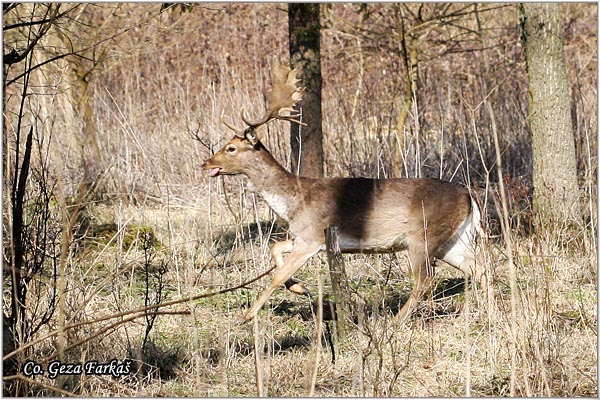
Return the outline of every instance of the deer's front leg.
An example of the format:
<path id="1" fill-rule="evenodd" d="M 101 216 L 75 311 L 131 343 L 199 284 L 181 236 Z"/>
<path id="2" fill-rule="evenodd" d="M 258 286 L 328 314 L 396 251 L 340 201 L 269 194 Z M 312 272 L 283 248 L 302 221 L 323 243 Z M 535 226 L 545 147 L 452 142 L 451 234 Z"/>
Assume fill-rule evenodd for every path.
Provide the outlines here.
<path id="1" fill-rule="evenodd" d="M 293 244 L 291 252 L 286 261 L 278 270 L 275 274 L 268 288 L 262 292 L 260 296 L 253 304 L 243 318 L 243 322 L 248 322 L 253 319 L 264 304 L 275 290 L 289 280 L 294 273 L 311 257 L 318 252 L 322 248 L 323 244 L 318 242 L 313 242 L 309 243 L 303 242 L 298 242 Z M 276 264 L 279 266 L 283 260 L 280 254 L 274 255 Z M 280 248 L 285 248 L 283 244 Z"/>
<path id="2" fill-rule="evenodd" d="M 286 240 L 274 244 L 271 249 L 271 253 L 276 265 L 279 269 L 283 267 L 284 263 L 283 256 L 284 253 L 288 253 L 292 251 L 294 244 L 292 240 Z M 303 284 L 290 277 L 284 284 L 287 290 L 299 295 L 308 295 L 309 293 Z"/>

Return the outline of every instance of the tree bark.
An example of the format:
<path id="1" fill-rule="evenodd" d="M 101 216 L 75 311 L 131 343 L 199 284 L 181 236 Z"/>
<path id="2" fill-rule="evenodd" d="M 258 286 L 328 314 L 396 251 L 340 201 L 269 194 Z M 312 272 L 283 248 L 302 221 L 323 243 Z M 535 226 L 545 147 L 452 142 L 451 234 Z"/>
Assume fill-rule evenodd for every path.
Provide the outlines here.
<path id="1" fill-rule="evenodd" d="M 529 81 L 529 122 L 532 135 L 534 197 L 533 202 L 535 215 L 545 224 L 555 222 L 572 222 L 578 219 L 581 211 L 579 207 L 575 149 L 573 127 L 570 110 L 570 98 L 563 42 L 563 29 L 560 17 L 560 5 L 556 3 L 525 3 L 520 5 L 527 70 Z"/>
<path id="2" fill-rule="evenodd" d="M 292 162 L 292 170 L 300 175 L 316 177 L 323 177 L 323 144 L 321 99 L 322 83 L 320 57 L 320 5 L 316 3 L 289 3 L 288 8 L 290 57 L 292 68 L 300 67 L 302 71 L 302 85 L 306 87 L 301 105 L 302 109 L 302 119 L 308 126 L 301 126 L 292 123 L 291 132 Z"/>

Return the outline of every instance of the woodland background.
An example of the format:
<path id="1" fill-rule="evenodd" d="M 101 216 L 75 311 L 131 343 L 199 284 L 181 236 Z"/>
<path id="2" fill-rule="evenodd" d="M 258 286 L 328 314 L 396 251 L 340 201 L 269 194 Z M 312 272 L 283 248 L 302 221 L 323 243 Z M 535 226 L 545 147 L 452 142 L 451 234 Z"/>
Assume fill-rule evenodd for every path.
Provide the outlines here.
<path id="1" fill-rule="evenodd" d="M 495 277 L 492 304 L 481 300 L 478 288 L 466 289 L 462 277 L 439 265 L 435 293 L 406 325 L 393 327 L 391 317 L 411 287 L 405 254 L 345 257 L 353 300 L 361 312 L 350 335 L 332 346 L 331 320 L 319 335 L 311 306 L 321 285 L 326 296 L 331 292 L 325 255 L 309 262 L 298 274 L 314 295 L 310 300 L 279 290 L 259 315 L 259 326 L 236 326 L 235 321 L 268 282 L 268 277 L 217 295 L 211 293 L 242 284 L 271 269 L 269 245 L 285 236 L 285 228 L 259 198 L 246 191 L 244 177 L 210 179 L 199 165 L 232 136 L 219 120 L 237 121 L 241 107 L 257 115 L 263 108 L 272 57 L 289 60 L 287 4 L 135 4 L 3 3 L 3 394 L 33 396 L 217 396 L 256 395 L 258 380 L 268 396 L 508 396 L 597 396 L 597 4 L 586 3 L 561 4 L 582 217 L 575 223 L 537 225 L 532 206 L 532 144 L 528 118 L 528 86 L 518 4 L 320 4 L 324 175 L 329 176 L 436 176 L 472 187 L 482 207 L 486 234 L 479 246 L 480 257 Z M 95 376 L 25 377 L 21 372 L 24 361 L 77 363 L 134 359 L 134 373 L 124 377 Z M 289 123 L 270 125 L 265 144 L 285 167 L 292 168 Z M 494 123 L 499 137 L 508 212 L 501 211 L 493 136 Z M 418 64 L 417 87 L 408 110 L 408 66 L 414 54 Z"/>

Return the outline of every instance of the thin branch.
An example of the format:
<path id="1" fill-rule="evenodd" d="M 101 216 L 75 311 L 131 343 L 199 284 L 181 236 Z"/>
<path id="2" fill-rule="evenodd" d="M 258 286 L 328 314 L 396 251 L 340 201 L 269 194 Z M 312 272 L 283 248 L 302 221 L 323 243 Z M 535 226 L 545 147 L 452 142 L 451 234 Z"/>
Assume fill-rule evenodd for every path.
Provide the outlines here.
<path id="1" fill-rule="evenodd" d="M 34 35 L 34 39 L 30 42 L 29 46 L 20 54 L 15 50 L 3 57 L 3 62 L 8 65 L 15 64 L 24 60 L 27 56 L 33 49 L 38 42 L 48 31 L 53 24 L 56 19 L 60 6 L 59 4 L 54 11 L 53 15 L 49 19 L 48 17 L 49 22 L 45 25 L 41 27 L 37 35 Z M 33 14 L 32 17 L 33 20 Z"/>
<path id="2" fill-rule="evenodd" d="M 129 317 L 119 321 L 113 323 L 108 326 L 102 327 L 92 334 L 90 335 L 86 335 L 84 338 L 77 342 L 65 347 L 62 351 L 66 352 L 67 351 L 77 347 L 88 342 L 93 339 L 103 334 L 109 335 L 113 330 L 122 325 L 126 323 L 134 320 L 139 318 L 151 316 L 166 315 L 189 315 L 191 312 L 188 310 L 184 310 L 182 311 L 167 311 L 144 313 L 133 315 Z M 44 358 L 41 362 L 44 363 L 56 358 L 58 352 L 54 353 Z"/>
<path id="3" fill-rule="evenodd" d="M 5 14 L 9 12 L 13 9 L 16 8 L 17 5 L 19 5 L 19 3 L 3 3 L 3 14 Z"/>
<path id="4" fill-rule="evenodd" d="M 47 64 L 65 57 L 73 55 L 78 55 L 77 52 L 69 52 L 71 53 L 67 53 L 54 57 L 32 67 L 27 69 L 26 71 L 12 79 L 5 84 L 5 86 L 9 86 L 36 69 L 37 69 Z M 86 49 L 82 50 L 80 51 L 86 51 L 84 50 Z"/>
<path id="5" fill-rule="evenodd" d="M 112 315 L 103 317 L 88 321 L 81 322 L 64 326 L 63 330 L 72 329 L 82 326 L 100 322 L 133 314 L 144 313 L 149 310 L 161 308 L 209 297 L 237 290 L 243 288 L 269 274 L 276 266 L 274 265 L 273 267 L 252 279 L 236 286 L 227 288 L 212 292 L 200 294 L 195 296 L 191 296 L 176 300 L 171 301 L 164 303 L 122 312 Z M 43 336 L 22 346 L 7 354 L 2 359 L 6 360 L 41 342 L 58 334 L 60 330 L 54 330 Z"/>
<path id="6" fill-rule="evenodd" d="M 66 15 L 71 11 L 76 8 L 80 6 L 80 4 L 76 4 L 75 6 L 59 14 L 54 17 L 41 19 L 41 20 L 25 22 L 16 23 L 11 25 L 4 26 L 3 29 L 4 32 L 14 29 L 24 27 L 29 27 L 42 24 L 55 22 L 54 21 L 57 19 L 61 18 Z"/>
<path id="7" fill-rule="evenodd" d="M 122 31 L 108 37 L 100 40 L 96 43 L 85 48 L 70 52 L 50 58 L 50 59 L 43 62 L 30 68 L 25 72 L 12 79 L 5 84 L 5 88 L 6 87 L 14 83 L 21 78 L 30 72 L 45 65 L 49 63 L 60 59 L 68 56 L 75 55 L 91 61 L 89 58 L 85 57 L 80 53 L 97 48 L 102 44 L 106 42 L 114 39 L 126 33 L 135 28 L 147 23 L 158 16 L 160 16 L 160 12 L 159 14 L 151 16 L 137 24 L 127 28 L 123 29 Z"/>

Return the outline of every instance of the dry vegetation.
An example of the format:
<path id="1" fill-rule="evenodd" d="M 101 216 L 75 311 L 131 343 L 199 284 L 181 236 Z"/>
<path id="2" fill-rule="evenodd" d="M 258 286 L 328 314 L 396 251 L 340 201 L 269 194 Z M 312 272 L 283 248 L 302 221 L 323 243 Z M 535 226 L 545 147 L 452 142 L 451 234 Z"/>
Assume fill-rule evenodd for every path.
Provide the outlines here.
<path id="1" fill-rule="evenodd" d="M 4 121 L 4 238 L 10 238 L 10 202 L 17 130 L 23 130 L 19 146 L 22 155 L 25 133 L 33 126 L 32 170 L 27 187 L 26 221 L 30 227 L 43 226 L 47 235 L 45 263 L 30 284 L 26 314 L 34 327 L 45 307 L 55 311 L 26 342 L 44 338 L 18 356 L 45 365 L 56 358 L 71 363 L 134 359 L 134 374 L 119 378 L 84 375 L 5 380 L 3 389 L 38 396 L 57 396 L 55 387 L 84 396 L 255 396 L 257 365 L 268 396 L 509 396 L 512 376 L 516 396 L 597 396 L 597 252 L 596 235 L 597 117 L 597 5 L 564 4 L 565 42 L 572 92 L 580 186 L 586 216 L 579 227 L 536 227 L 531 212 L 531 147 L 527 122 L 527 83 L 516 7 L 512 5 L 462 17 L 456 24 L 432 29 L 419 41 L 419 90 L 402 132 L 403 175 L 440 177 L 474 187 L 484 208 L 486 236 L 479 244 L 479 255 L 494 276 L 494 298 L 488 303 L 455 272 L 439 263 L 436 292 L 406 325 L 394 326 L 391 317 L 410 289 L 406 255 L 345 256 L 353 300 L 360 311 L 348 337 L 332 349 L 327 339 L 332 322 L 326 321 L 319 341 L 312 307 L 320 285 L 327 297 L 331 292 L 325 255 L 315 258 L 296 275 L 311 289 L 314 299 L 301 298 L 281 289 L 260 313 L 258 326 L 236 326 L 236 320 L 268 282 L 266 277 L 240 289 L 160 308 L 158 315 L 124 312 L 236 286 L 272 268 L 269 246 L 286 232 L 261 199 L 246 191 L 244 177 L 210 179 L 199 165 L 231 135 L 218 120 L 222 114 L 234 122 L 241 109 L 260 111 L 272 56 L 288 59 L 286 4 L 199 4 L 159 12 L 160 4 L 79 4 L 42 39 L 33 64 L 69 49 L 91 47 L 80 56 L 60 59 L 31 74 L 21 127 L 17 127 L 23 81 L 6 86 Z M 358 4 L 323 5 L 322 30 L 324 138 L 327 176 L 390 177 L 400 109 L 407 89 L 392 5 L 372 5 L 360 12 Z M 507 253 L 501 237 L 494 148 L 487 102 L 491 104 L 500 136 L 518 289 L 511 304 Z M 278 122 L 268 128 L 267 145 L 284 166 L 290 166 L 288 124 Z M 4 53 L 25 40 L 15 31 L 5 32 Z M 4 314 L 10 309 L 10 273 L 4 272 Z M 32 5 L 23 5 L 8 17 L 29 17 Z M 7 69 L 7 82 L 24 72 L 19 65 Z M 35 212 L 45 195 L 48 208 L 42 218 Z M 3 263 L 11 261 L 5 245 Z"/>

